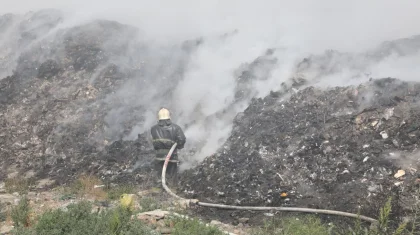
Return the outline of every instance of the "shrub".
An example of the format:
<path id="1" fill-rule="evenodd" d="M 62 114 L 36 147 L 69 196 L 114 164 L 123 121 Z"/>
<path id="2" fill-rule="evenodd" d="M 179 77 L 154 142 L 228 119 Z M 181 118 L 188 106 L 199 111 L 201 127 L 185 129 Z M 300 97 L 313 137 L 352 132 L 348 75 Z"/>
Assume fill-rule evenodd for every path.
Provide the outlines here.
<path id="1" fill-rule="evenodd" d="M 385 204 L 380 210 L 380 212 L 377 224 L 373 224 L 368 228 L 363 226 L 360 219 L 357 219 L 354 228 L 350 228 L 347 232 L 343 233 L 346 235 L 348 234 L 351 235 L 379 235 L 377 234 L 386 235 L 397 235 L 408 234 L 407 228 L 407 223 L 401 223 L 397 228 L 390 226 L 390 214 L 392 210 L 392 198 L 389 198 Z"/>
<path id="2" fill-rule="evenodd" d="M 304 216 L 303 219 L 296 220 L 295 218 L 270 219 L 263 227 L 253 231 L 252 235 L 261 235 L 265 234 L 280 235 L 294 235 L 315 234 L 354 235 L 413 235 L 420 234 L 415 232 L 413 228 L 411 232 L 407 228 L 407 223 L 402 223 L 397 227 L 391 226 L 390 219 L 390 214 L 392 210 L 391 203 L 391 199 L 389 199 L 381 209 L 377 224 L 373 224 L 370 226 L 366 226 L 360 219 L 356 219 L 355 223 L 351 228 L 345 229 L 326 225 L 321 223 L 321 220 L 313 216 Z"/>
<path id="3" fill-rule="evenodd" d="M 30 211 L 29 200 L 25 197 L 23 197 L 19 202 L 17 206 L 13 207 L 10 214 L 15 226 L 18 227 L 25 226 L 25 227 L 29 226 L 29 215 Z"/>
<path id="4" fill-rule="evenodd" d="M 155 234 L 151 229 L 147 227 L 139 220 L 131 220 L 131 212 L 122 208 L 118 208 L 100 212 L 92 212 L 93 207 L 90 202 L 83 201 L 79 203 L 68 206 L 66 211 L 58 209 L 48 211 L 40 216 L 36 225 L 32 228 L 18 228 L 12 233 L 19 235 L 35 234 L 52 235 L 74 235 L 81 234 L 98 235 L 102 234 L 123 235 L 132 235 Z"/>

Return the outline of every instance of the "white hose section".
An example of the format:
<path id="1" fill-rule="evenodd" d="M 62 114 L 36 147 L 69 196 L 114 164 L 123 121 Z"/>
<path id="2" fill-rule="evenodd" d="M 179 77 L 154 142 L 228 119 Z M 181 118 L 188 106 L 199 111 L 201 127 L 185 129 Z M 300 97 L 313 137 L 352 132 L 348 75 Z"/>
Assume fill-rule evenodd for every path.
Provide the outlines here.
<path id="1" fill-rule="evenodd" d="M 237 206 L 218 204 L 199 202 L 197 200 L 196 204 L 200 206 L 224 209 L 241 210 L 266 211 L 275 211 L 296 212 L 300 212 L 322 214 L 326 214 L 342 216 L 354 218 L 359 219 L 373 223 L 377 223 L 377 220 L 366 216 L 350 213 L 332 210 L 316 209 L 307 208 L 287 207 L 264 207 L 242 206 Z M 166 177 L 165 179 L 167 165 L 171 157 L 171 156 L 177 145 L 177 143 L 175 143 L 170 150 L 167 155 L 163 166 L 162 175 L 162 185 L 166 192 L 172 196 L 178 199 L 183 200 L 190 200 L 181 197 L 172 192 L 166 185 Z"/>
<path id="2" fill-rule="evenodd" d="M 167 187 L 166 182 L 166 173 L 167 165 L 169 161 L 171 156 L 177 145 L 177 143 L 175 143 L 171 148 L 166 157 L 165 160 L 163 167 L 162 173 L 161 178 L 162 176 L 162 185 L 166 192 L 170 194 L 172 196 L 178 199 L 184 200 L 186 199 L 182 198 L 175 194 Z"/>

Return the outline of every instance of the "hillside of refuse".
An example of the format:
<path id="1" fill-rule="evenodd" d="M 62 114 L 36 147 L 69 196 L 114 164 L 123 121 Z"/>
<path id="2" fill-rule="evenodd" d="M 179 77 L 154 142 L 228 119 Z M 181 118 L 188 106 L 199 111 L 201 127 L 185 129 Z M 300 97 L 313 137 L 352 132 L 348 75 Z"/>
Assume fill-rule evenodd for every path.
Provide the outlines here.
<path id="1" fill-rule="evenodd" d="M 418 146 L 420 135 L 420 83 L 411 83 L 392 78 L 377 79 L 355 86 L 333 88 L 326 90 L 310 87 L 298 91 L 288 90 L 274 92 L 262 99 L 254 99 L 246 110 L 235 118 L 235 123 L 230 137 L 217 153 L 209 157 L 197 167 L 186 172 L 181 183 L 185 195 L 203 200 L 234 205 L 296 206 L 302 207 L 335 209 L 357 213 L 359 207 L 362 214 L 375 216 L 389 197 L 397 198 L 394 213 L 411 210 L 420 183 Z M 287 198 L 281 197 L 281 192 L 287 192 Z"/>
<path id="2" fill-rule="evenodd" d="M 185 197 L 235 205 L 292 205 L 343 210 L 356 213 L 359 205 L 363 214 L 376 215 L 379 208 L 389 196 L 398 197 L 398 210 L 407 211 L 420 181 L 418 173 L 419 113 L 419 83 L 398 78 L 370 77 L 369 69 L 391 57 L 406 58 L 417 54 L 420 49 L 420 35 L 386 42 L 363 54 L 354 54 L 328 50 L 324 54 L 308 55 L 295 62 L 291 76 L 272 78 L 273 71 L 279 66 L 283 50 L 279 48 L 267 48 L 257 57 L 243 63 L 232 70 L 233 86 L 224 107 L 209 114 L 201 105 L 193 107 L 177 102 L 178 92 L 191 93 L 195 86 L 184 88 L 185 78 L 198 50 L 212 38 L 189 39 L 172 45 L 157 45 L 145 39 L 139 29 L 113 21 L 99 20 L 71 26 L 62 25 L 66 18 L 59 12 L 50 9 L 21 15 L 6 14 L 0 17 L 0 35 L 7 39 L 0 46 L 0 180 L 22 176 L 35 182 L 48 178 L 51 187 L 71 182 L 82 173 L 93 174 L 108 182 L 142 184 L 150 183 L 151 166 L 153 151 L 148 130 L 155 121 L 155 113 L 160 106 L 173 107 L 174 118 L 187 133 L 188 143 L 181 156 L 188 169 L 182 173 L 179 190 Z M 260 85 L 269 81 L 282 89 L 272 89 L 268 95 L 261 92 Z M 343 79 L 344 83 L 330 78 L 344 70 L 354 71 Z M 235 33 L 222 35 L 217 40 L 224 41 Z M 288 198 L 280 198 L 280 192 L 288 192 Z M 205 103 L 217 98 L 209 95 Z"/>

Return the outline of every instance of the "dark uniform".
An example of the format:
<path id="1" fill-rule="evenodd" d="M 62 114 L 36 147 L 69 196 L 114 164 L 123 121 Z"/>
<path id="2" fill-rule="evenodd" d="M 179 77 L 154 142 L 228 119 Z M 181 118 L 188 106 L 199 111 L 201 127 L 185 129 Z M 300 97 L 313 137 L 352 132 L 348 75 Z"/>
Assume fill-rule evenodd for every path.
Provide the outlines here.
<path id="1" fill-rule="evenodd" d="M 151 129 L 151 133 L 153 140 L 153 146 L 156 151 L 155 168 L 158 174 L 158 179 L 161 179 L 162 170 L 165 159 L 170 149 L 176 141 L 177 146 L 172 155 L 168 164 L 166 174 L 172 178 L 175 183 L 177 179 L 178 163 L 178 156 L 177 149 L 182 149 L 186 141 L 186 138 L 181 128 L 177 124 L 172 123 L 170 119 L 164 120 L 159 120 L 158 124 L 154 125 Z"/>

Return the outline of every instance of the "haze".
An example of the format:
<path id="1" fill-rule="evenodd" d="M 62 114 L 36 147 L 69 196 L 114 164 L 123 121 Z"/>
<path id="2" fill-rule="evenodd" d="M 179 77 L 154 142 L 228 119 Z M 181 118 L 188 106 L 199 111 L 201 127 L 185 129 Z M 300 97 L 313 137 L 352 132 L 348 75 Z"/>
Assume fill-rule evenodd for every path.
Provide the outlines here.
<path id="1" fill-rule="evenodd" d="M 163 62 L 166 54 L 174 58 L 185 59 L 185 72 L 180 80 L 170 84 L 151 84 L 146 95 L 138 92 L 138 83 L 144 78 L 134 78 L 106 100 L 128 99 L 126 105 L 113 107 L 106 117 L 106 122 L 115 133 L 114 138 L 119 138 L 122 124 L 129 116 L 129 110 L 138 105 L 147 106 L 145 112 L 146 120 L 139 123 L 125 139 L 133 139 L 140 133 L 149 129 L 156 120 L 155 113 L 159 107 L 169 105 L 171 110 L 176 110 L 173 117 L 180 126 L 189 126 L 185 130 L 188 139 L 203 143 L 202 147 L 196 156 L 198 160 L 215 152 L 224 142 L 229 135 L 234 116 L 246 108 L 251 97 L 247 97 L 242 103 L 232 105 L 237 79 L 233 73 L 245 64 L 251 63 L 269 48 L 276 48 L 274 55 L 278 60 L 274 66 L 269 68 L 262 66 L 256 69 L 258 74 L 268 74 L 268 78 L 258 78 L 253 84 L 253 96 L 264 97 L 271 90 L 276 90 L 295 73 L 296 64 L 309 54 L 321 54 L 329 48 L 343 52 L 352 52 L 351 56 L 315 61 L 323 66 L 314 66 L 307 71 L 306 78 L 321 87 L 349 85 L 365 81 L 367 77 L 360 77 L 360 73 L 369 72 L 375 77 L 386 76 L 398 77 L 403 80 L 419 80 L 420 74 L 418 67 L 420 53 L 412 49 L 413 53 L 408 56 L 392 55 L 379 61 L 373 60 L 364 60 L 365 56 L 357 54 L 376 47 L 384 41 L 400 39 L 420 34 L 420 2 L 416 0 L 367 0 L 340 1 L 334 0 L 296 0 L 292 1 L 268 0 L 253 1 L 249 0 L 201 1 L 188 0 L 168 1 L 159 0 L 153 1 L 67 0 L 63 1 L 41 0 L 36 1 L 22 0 L 7 1 L 1 0 L 0 13 L 23 13 L 48 8 L 57 8 L 69 14 L 59 27 L 66 28 L 96 19 L 109 19 L 136 26 L 143 32 L 151 47 L 164 49 L 153 49 L 153 59 L 147 77 L 153 79 L 167 75 L 159 69 L 163 66 L 170 67 Z M 203 36 L 204 42 L 187 60 L 180 51 L 169 51 L 166 46 Z M 175 91 L 173 96 L 164 98 L 161 94 L 166 85 Z M 325 75 L 319 67 L 324 66 L 335 72 Z M 221 40 L 220 35 L 236 32 L 233 36 Z M 4 40 L 4 48 L 8 48 L 8 40 Z M 194 142 L 189 141 L 187 145 L 197 146 Z"/>
<path id="2" fill-rule="evenodd" d="M 415 0 L 374 0 L 364 1 L 360 0 L 348 1 L 326 0 L 296 0 L 292 1 L 272 0 L 253 1 L 249 0 L 203 1 L 186 0 L 170 1 L 159 0 L 153 1 L 146 1 L 122 0 L 118 1 L 102 0 L 64 0 L 60 1 L 46 0 L 20 0 L 10 1 L 2 0 L 0 13 L 22 13 L 47 8 L 57 8 L 75 14 L 76 19 L 83 20 L 94 18 L 103 18 L 116 20 L 139 27 L 156 40 L 173 39 L 183 39 L 191 37 L 210 35 L 228 30 L 236 29 L 244 31 L 256 44 L 262 41 L 293 45 L 311 51 L 318 51 L 327 48 L 350 51 L 360 51 L 386 40 L 409 36 L 419 33 L 420 11 L 420 2 Z"/>

